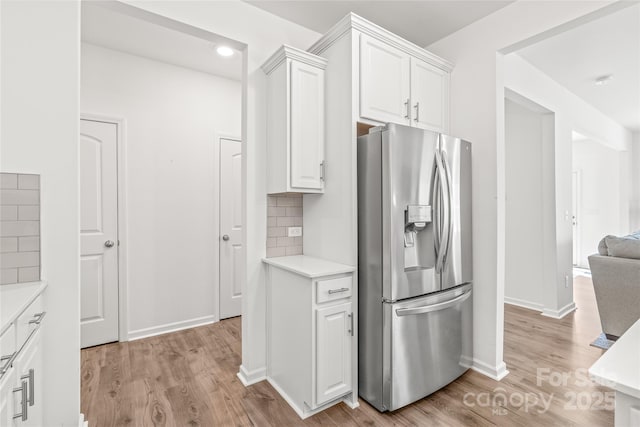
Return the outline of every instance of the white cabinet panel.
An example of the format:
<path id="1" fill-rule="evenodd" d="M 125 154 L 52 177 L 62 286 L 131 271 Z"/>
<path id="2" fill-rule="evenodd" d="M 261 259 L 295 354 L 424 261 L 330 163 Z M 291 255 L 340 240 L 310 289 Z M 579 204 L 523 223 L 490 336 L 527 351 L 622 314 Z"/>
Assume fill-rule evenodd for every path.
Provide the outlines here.
<path id="1" fill-rule="evenodd" d="M 14 404 L 14 400 L 19 401 L 20 397 L 19 393 L 16 393 L 16 400 L 14 397 L 13 389 L 15 388 L 16 380 L 16 376 L 15 369 L 11 369 L 0 381 L 0 426 L 13 426 Z"/>
<path id="2" fill-rule="evenodd" d="M 324 70 L 307 64 L 291 61 L 291 186 L 297 189 L 314 189 L 321 190 L 323 186 L 323 177 L 321 173 L 324 151 Z"/>
<path id="3" fill-rule="evenodd" d="M 27 416 L 27 420 L 15 424 L 21 427 L 38 427 L 43 425 L 43 406 L 42 381 L 43 373 L 42 331 L 41 327 L 31 338 L 14 363 L 14 369 L 18 376 L 16 384 L 22 385 L 22 381 L 26 381 L 28 391 Z M 16 406 L 16 411 L 20 411 L 21 396 L 17 393 L 15 394 Z"/>
<path id="4" fill-rule="evenodd" d="M 316 404 L 320 405 L 348 392 L 351 390 L 351 355 L 352 321 L 351 302 L 349 302 L 316 310 L 316 370 L 317 374 L 316 383 Z"/>
<path id="5" fill-rule="evenodd" d="M 383 122 L 391 122 L 403 124 L 409 124 L 410 81 L 410 56 L 404 52 L 374 38 L 363 34 L 360 39 L 360 117 Z"/>
<path id="6" fill-rule="evenodd" d="M 325 82 L 325 69 L 327 62 L 324 58 L 284 45 L 261 67 L 267 75 L 267 193 L 274 194 L 290 192 L 307 193 L 322 193 L 324 189 Z"/>
<path id="7" fill-rule="evenodd" d="M 448 131 L 449 89 L 449 73 L 442 70 L 416 58 L 411 58 L 411 82 L 412 126 L 438 131 Z"/>

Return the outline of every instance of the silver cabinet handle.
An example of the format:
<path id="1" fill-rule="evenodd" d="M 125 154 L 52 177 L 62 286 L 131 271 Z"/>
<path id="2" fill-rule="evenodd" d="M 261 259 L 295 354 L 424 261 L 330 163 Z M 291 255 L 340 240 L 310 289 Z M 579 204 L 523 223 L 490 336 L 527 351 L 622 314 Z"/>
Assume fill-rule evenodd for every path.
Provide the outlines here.
<path id="1" fill-rule="evenodd" d="M 20 377 L 21 380 L 28 380 L 29 389 L 29 393 L 28 400 L 29 406 L 33 406 L 34 404 L 34 397 L 35 391 L 34 393 L 35 383 L 35 373 L 34 369 L 29 369 L 29 373 Z"/>
<path id="2" fill-rule="evenodd" d="M 324 161 L 323 160 L 320 164 L 320 180 L 325 181 L 326 169 L 325 171 L 326 166 L 326 162 Z"/>
<path id="3" fill-rule="evenodd" d="M 353 335 L 354 337 L 354 319 L 353 312 L 349 314 L 348 313 L 348 317 L 350 317 L 350 328 L 348 331 L 352 337 Z"/>
<path id="4" fill-rule="evenodd" d="M 27 323 L 31 324 L 34 324 L 39 325 L 42 321 L 46 314 L 46 312 L 42 312 L 34 314 L 34 319 L 31 320 Z"/>
<path id="5" fill-rule="evenodd" d="M 115 244 L 115 242 L 110 240 L 107 240 L 104 244 L 105 247 L 110 248 L 114 246 Z"/>
<path id="6" fill-rule="evenodd" d="M 224 241 L 228 241 L 230 238 L 229 236 L 225 234 L 225 235 L 222 236 L 222 238 Z"/>
<path id="7" fill-rule="evenodd" d="M 0 368 L 0 375 L 5 374 L 3 373 L 7 372 L 14 360 L 17 354 L 17 352 L 15 351 L 9 355 L 2 356 L 0 359 L 0 362 L 8 361 Z"/>
<path id="8" fill-rule="evenodd" d="M 28 417 L 28 412 L 27 385 L 27 381 L 21 381 L 21 387 L 15 388 L 13 389 L 13 393 L 21 392 L 21 413 L 13 415 L 13 419 L 21 419 L 22 421 L 26 421 Z"/>
<path id="9" fill-rule="evenodd" d="M 415 107 L 414 105 L 415 111 L 415 116 L 414 121 L 417 122 L 419 121 L 419 102 L 416 102 Z"/>
<path id="10" fill-rule="evenodd" d="M 328 294 L 333 294 L 338 293 L 345 292 L 350 290 L 350 288 L 341 288 L 339 289 L 330 289 L 328 292 Z"/>
<path id="11" fill-rule="evenodd" d="M 409 106 L 410 100 L 408 97 L 407 99 L 404 103 L 405 109 L 405 113 L 404 118 L 406 119 L 410 119 L 410 108 Z"/>

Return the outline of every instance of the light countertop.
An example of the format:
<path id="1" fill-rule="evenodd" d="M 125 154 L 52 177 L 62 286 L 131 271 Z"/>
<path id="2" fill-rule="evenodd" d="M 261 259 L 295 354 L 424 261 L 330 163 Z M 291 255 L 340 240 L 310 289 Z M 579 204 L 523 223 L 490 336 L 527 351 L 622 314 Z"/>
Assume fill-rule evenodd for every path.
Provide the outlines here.
<path id="1" fill-rule="evenodd" d="M 294 256 L 289 256 L 269 258 L 263 258 L 264 263 L 292 272 L 311 279 L 325 276 L 355 272 L 355 267 L 305 255 L 296 255 Z"/>
<path id="2" fill-rule="evenodd" d="M 634 397 L 640 400 L 640 320 L 638 320 L 603 354 L 589 370 L 589 374 L 593 380 L 600 384 L 613 389 L 617 391 Z"/>
<path id="3" fill-rule="evenodd" d="M 0 286 L 0 334 L 2 334 L 19 315 L 43 292 L 47 285 L 45 281 L 34 282 L 5 285 Z"/>

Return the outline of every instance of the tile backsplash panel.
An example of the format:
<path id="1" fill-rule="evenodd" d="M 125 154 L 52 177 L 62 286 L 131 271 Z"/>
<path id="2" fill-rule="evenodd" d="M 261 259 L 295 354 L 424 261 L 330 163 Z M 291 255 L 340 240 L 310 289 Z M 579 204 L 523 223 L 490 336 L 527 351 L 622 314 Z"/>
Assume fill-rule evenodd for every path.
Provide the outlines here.
<path id="1" fill-rule="evenodd" d="M 298 255 L 303 254 L 303 237 L 287 237 L 288 231 L 288 227 L 303 225 L 302 202 L 302 194 L 294 193 L 267 195 L 267 242 L 266 255 L 268 258 L 281 256 Z"/>
<path id="2" fill-rule="evenodd" d="M 40 179 L 39 175 L 28 174 L 0 173 L 0 285 L 37 281 L 40 280 Z"/>

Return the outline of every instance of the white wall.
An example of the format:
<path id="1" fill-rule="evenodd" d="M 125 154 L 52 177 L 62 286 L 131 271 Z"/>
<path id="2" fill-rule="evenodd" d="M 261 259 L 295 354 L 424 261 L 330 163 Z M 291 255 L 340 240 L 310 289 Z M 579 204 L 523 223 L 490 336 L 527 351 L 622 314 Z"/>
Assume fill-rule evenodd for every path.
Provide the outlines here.
<path id="1" fill-rule="evenodd" d="M 474 274 L 474 368 L 494 378 L 502 378 L 507 372 L 503 359 L 505 255 L 505 189 L 504 94 L 502 56 L 500 51 L 605 6 L 608 2 L 529 2 L 519 1 L 511 4 L 429 46 L 429 50 L 455 63 L 451 79 L 451 133 L 473 142 L 473 199 L 474 227 L 473 244 Z"/>
<path id="2" fill-rule="evenodd" d="M 219 145 L 217 134 L 241 137 L 241 82 L 235 81 L 89 44 L 83 42 L 81 53 L 81 112 L 121 117 L 126 120 L 125 137 L 126 181 L 122 187 L 126 195 L 126 252 L 129 337 L 133 338 L 217 320 L 219 316 L 215 292 L 218 286 L 219 207 L 217 201 Z"/>
<path id="3" fill-rule="evenodd" d="M 44 344 L 45 370 L 43 382 L 44 418 L 48 426 L 77 426 L 80 409 L 79 247 L 78 157 L 79 71 L 80 49 L 79 21 L 79 2 L 15 2 L 1 1 L 0 5 L 1 23 L 1 102 L 0 169 L 3 171 L 41 173 L 41 223 L 42 277 L 50 283 L 45 295 L 47 315 L 44 321 Z"/>
<path id="4" fill-rule="evenodd" d="M 630 230 L 640 230 L 640 132 L 635 132 L 633 135 L 630 165 L 630 172 L 632 183 L 631 190 L 632 194 L 630 202 Z"/>
<path id="5" fill-rule="evenodd" d="M 578 194 L 579 210 L 579 255 L 578 266 L 589 268 L 587 257 L 597 252 L 598 243 L 606 234 L 625 235 L 631 231 L 628 226 L 628 222 L 624 223 L 620 215 L 625 209 L 628 199 L 625 195 L 624 191 L 622 171 L 628 158 L 628 152 L 618 151 L 592 140 L 585 140 L 573 142 L 573 170 L 579 172 L 580 180 L 580 189 Z"/>
<path id="6" fill-rule="evenodd" d="M 555 221 L 555 242 L 556 254 L 555 265 L 551 268 L 555 269 L 555 280 L 556 292 L 545 295 L 546 301 L 543 313 L 553 316 L 557 316 L 571 309 L 573 304 L 572 274 L 573 262 L 572 196 L 572 150 L 572 131 L 577 131 L 594 139 L 616 151 L 627 151 L 631 146 L 631 136 L 630 132 L 589 104 L 556 82 L 516 54 L 512 54 L 504 56 L 504 86 L 555 113 L 555 161 L 553 169 L 555 176 Z M 619 168 L 613 172 L 619 184 L 618 189 L 624 194 L 615 208 L 617 217 L 615 222 L 622 229 L 628 228 L 628 183 L 620 177 L 628 176 L 628 163 L 617 162 Z M 569 286 L 564 282 L 568 276 Z"/>
<path id="7" fill-rule="evenodd" d="M 505 301 L 541 310 L 544 304 L 542 288 L 544 281 L 543 261 L 544 249 L 543 241 L 544 227 L 543 214 L 544 208 L 543 185 L 543 115 L 506 98 L 505 103 L 506 185 L 506 261 L 505 284 Z"/>
<path id="8" fill-rule="evenodd" d="M 245 65 L 247 73 L 246 85 L 243 89 L 243 121 L 242 128 L 244 163 L 246 174 L 246 246 L 247 252 L 246 285 L 243 291 L 242 344 L 242 363 L 240 375 L 242 380 L 252 382 L 264 378 L 266 372 L 265 287 L 265 272 L 261 259 L 266 254 L 266 170 L 264 162 L 265 155 L 266 119 L 265 107 L 266 93 L 265 76 L 259 67 L 282 43 L 305 49 L 319 38 L 319 34 L 268 13 L 243 2 L 236 1 L 222 2 L 142 2 L 128 1 L 128 3 L 143 9 L 229 38 L 245 44 Z"/>

